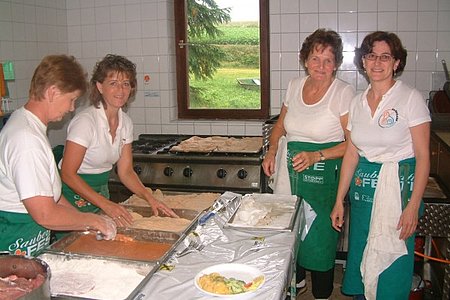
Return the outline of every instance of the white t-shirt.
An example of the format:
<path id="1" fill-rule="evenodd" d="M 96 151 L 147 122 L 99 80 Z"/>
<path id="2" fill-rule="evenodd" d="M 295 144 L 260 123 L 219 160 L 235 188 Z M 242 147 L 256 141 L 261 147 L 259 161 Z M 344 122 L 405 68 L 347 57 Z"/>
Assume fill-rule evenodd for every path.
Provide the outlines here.
<path id="1" fill-rule="evenodd" d="M 409 158 L 414 157 L 414 153 L 410 128 L 426 122 L 431 122 L 430 114 L 425 101 L 419 91 L 398 80 L 394 85 L 383 97 L 373 117 L 367 102 L 367 94 L 370 88 L 355 97 L 351 104 L 347 129 L 351 131 L 352 142 L 358 149 L 359 154 L 364 157 L 373 162 L 398 161 Z"/>
<path id="2" fill-rule="evenodd" d="M 0 133 L 0 210 L 5 211 L 19 213 L 27 213 L 26 209 L 21 201 L 32 197 L 39 196 L 53 197 L 55 202 L 59 201 L 61 194 L 61 182 L 50 144 L 46 135 L 47 127 L 34 114 L 22 107 L 17 110 L 13 113 L 5 126 Z"/>
<path id="3" fill-rule="evenodd" d="M 74 117 L 68 127 L 67 141 L 68 140 L 87 148 L 84 158 L 77 173 L 82 174 L 99 174 L 111 170 L 113 165 L 119 160 L 123 146 L 133 141 L 133 125 L 131 119 L 121 110 L 119 110 L 119 122 L 114 141 L 112 141 L 112 137 L 109 131 L 109 126 L 105 112 L 102 105 L 98 109 L 93 106 L 89 106 Z"/>
<path id="4" fill-rule="evenodd" d="M 284 105 L 288 108 L 284 122 L 284 127 L 287 133 L 287 141 L 296 141 L 316 143 L 341 142 L 346 138 L 340 122 L 340 117 L 348 113 L 349 105 L 355 94 L 354 88 L 346 82 L 336 78 L 320 101 L 314 104 L 310 105 L 304 103 L 302 95 L 303 87 L 308 77 L 302 78 L 296 78 L 290 81 L 286 94 Z"/>

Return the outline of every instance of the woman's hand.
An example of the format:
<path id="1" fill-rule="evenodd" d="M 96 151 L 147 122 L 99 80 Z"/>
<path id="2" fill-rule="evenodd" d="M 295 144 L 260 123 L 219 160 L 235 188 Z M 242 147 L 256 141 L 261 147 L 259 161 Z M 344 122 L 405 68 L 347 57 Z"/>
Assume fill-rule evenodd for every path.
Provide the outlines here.
<path id="1" fill-rule="evenodd" d="M 301 172 L 313 165 L 321 159 L 319 158 L 318 160 L 318 153 L 316 152 L 307 152 L 303 151 L 298 153 L 293 157 L 292 161 L 293 169 L 298 172 Z"/>
<path id="2" fill-rule="evenodd" d="M 106 240 L 112 240 L 116 237 L 117 231 L 116 223 L 109 217 L 107 216 L 98 216 L 100 219 L 100 223 L 98 227 L 97 225 L 97 229 L 103 234 L 103 238 Z"/>
<path id="3" fill-rule="evenodd" d="M 415 232 L 418 222 L 418 208 L 413 207 L 410 202 L 403 211 L 401 215 L 397 226 L 397 230 L 401 230 L 400 234 L 399 239 L 405 240 L 409 238 Z"/>
<path id="4" fill-rule="evenodd" d="M 108 216 L 116 223 L 118 227 L 127 227 L 133 224 L 133 219 L 130 213 L 123 206 L 108 200 L 101 208 L 107 216 Z"/>
<path id="5" fill-rule="evenodd" d="M 265 174 L 270 177 L 271 176 L 274 174 L 275 170 L 275 156 L 276 154 L 271 152 L 267 152 L 262 163 L 262 166 Z"/>
<path id="6" fill-rule="evenodd" d="M 163 203 L 159 201 L 153 197 L 152 197 L 147 200 L 152 208 L 154 215 L 157 216 L 159 215 L 159 212 L 163 213 L 164 215 L 169 216 L 175 218 L 179 218 L 179 216 L 175 214 L 175 213 L 172 209 L 168 207 Z"/>
<path id="7" fill-rule="evenodd" d="M 336 202 L 332 211 L 330 215 L 331 220 L 332 224 L 332 227 L 339 232 L 341 232 L 343 224 L 344 224 L 344 206 L 342 202 L 336 201 Z"/>

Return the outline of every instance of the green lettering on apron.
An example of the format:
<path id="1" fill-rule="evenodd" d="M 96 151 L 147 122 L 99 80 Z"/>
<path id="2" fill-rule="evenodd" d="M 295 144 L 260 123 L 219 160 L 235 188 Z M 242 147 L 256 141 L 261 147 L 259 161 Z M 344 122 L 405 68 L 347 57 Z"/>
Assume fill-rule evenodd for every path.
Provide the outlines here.
<path id="1" fill-rule="evenodd" d="M 327 143 L 319 144 L 300 142 L 288 142 L 288 149 L 287 162 L 291 186 L 292 195 L 296 195 L 309 204 L 317 215 L 314 220 L 306 236 L 303 241 L 299 238 L 297 253 L 297 264 L 307 269 L 317 271 L 327 271 L 334 267 L 338 237 L 338 232 L 332 228 L 331 223 L 330 214 L 334 206 L 339 178 L 339 175 L 342 159 L 332 159 L 318 162 L 307 169 L 299 173 L 293 169 L 291 161 L 296 154 L 302 151 L 316 151 L 326 149 L 334 146 L 340 143 Z"/>
<path id="2" fill-rule="evenodd" d="M 346 266 L 347 266 L 344 276 L 342 292 L 351 295 L 364 294 L 364 289 L 360 269 L 364 249 L 366 245 L 369 231 L 372 206 L 375 191 L 381 166 L 381 164 L 369 162 L 366 158 L 361 157 L 352 180 L 349 193 L 350 203 L 350 216 L 349 247 Z M 414 250 L 415 234 L 406 240 L 406 245 L 409 253 L 397 259 L 390 267 L 380 274 L 377 289 L 377 300 L 404 299 L 408 299 L 412 281 Z M 415 166 L 415 159 L 411 158 L 399 162 L 399 176 L 401 188 L 402 207 L 404 208 L 407 204 L 411 195 L 413 187 Z M 422 202 L 419 214 L 421 215 L 423 211 L 423 204 Z"/>
<path id="3" fill-rule="evenodd" d="M 36 223 L 28 213 L 19 213 L 0 211 L 0 251 L 7 251 L 12 254 L 18 255 L 37 256 L 50 244 L 50 231 Z"/>

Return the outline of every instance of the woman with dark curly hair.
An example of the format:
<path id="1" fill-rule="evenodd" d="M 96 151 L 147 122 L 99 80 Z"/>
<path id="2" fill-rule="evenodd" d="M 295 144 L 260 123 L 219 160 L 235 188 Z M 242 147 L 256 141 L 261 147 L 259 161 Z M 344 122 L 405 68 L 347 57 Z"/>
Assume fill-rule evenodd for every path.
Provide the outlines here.
<path id="1" fill-rule="evenodd" d="M 262 164 L 266 176 L 272 176 L 277 169 L 277 176 L 281 177 L 284 172 L 288 173 L 285 178 L 291 188 L 280 192 L 275 188 L 274 192 L 290 193 L 301 198 L 303 210 L 299 213 L 313 215 L 313 220 L 300 229 L 299 244 L 297 251 L 297 286 L 300 292 L 304 286 L 305 269 L 311 271 L 313 295 L 317 298 L 329 298 L 333 289 L 334 267 L 338 236 L 338 232 L 332 228 L 329 216 L 333 207 L 338 183 L 338 172 L 346 146 L 346 127 L 349 104 L 355 93 L 352 86 L 336 77 L 336 72 L 343 59 L 343 49 L 341 37 L 333 30 L 318 29 L 304 40 L 300 53 L 300 59 L 307 72 L 307 76 L 292 79 L 289 84 L 279 118 L 273 128 L 269 141 L 269 149 Z M 286 159 L 278 159 L 278 166 L 275 157 L 283 155 L 283 150 L 279 151 L 279 140 L 286 135 L 287 144 Z"/>
<path id="2" fill-rule="evenodd" d="M 336 201 L 331 217 L 334 229 L 340 230 L 343 224 L 344 211 L 343 200 L 350 186 L 350 213 L 349 249 L 342 290 L 344 294 L 355 295 L 355 299 L 408 299 L 412 280 L 414 249 L 414 235 L 422 205 L 422 197 L 427 183 L 430 164 L 429 157 L 430 117 L 426 103 L 419 91 L 394 78 L 402 72 L 406 64 L 407 53 L 398 37 L 393 33 L 378 31 L 365 36 L 360 48 L 356 49 L 355 63 L 366 75 L 370 83 L 366 90 L 354 98 L 351 104 L 347 129 L 350 131 L 347 148 L 344 156 Z"/>
<path id="3" fill-rule="evenodd" d="M 133 140 L 133 127 L 131 119 L 122 110 L 128 103 L 129 99 L 135 95 L 137 87 L 136 70 L 136 65 L 123 56 L 109 54 L 96 64 L 90 83 L 90 99 L 92 105 L 77 114 L 69 124 L 66 144 L 64 150 L 64 156 L 60 163 L 62 179 L 64 183 L 63 192 L 67 199 L 77 208 L 82 211 L 96 211 L 100 209 L 113 219 L 118 226 L 125 226 L 132 223 L 132 216 L 124 207 L 109 200 L 108 181 L 110 172 L 114 164 L 117 164 L 118 175 L 122 183 L 131 191 L 140 197 L 148 201 L 157 216 L 159 211 L 168 216 L 177 217 L 172 210 L 156 199 L 151 194 L 142 183 L 133 168 L 131 144 Z"/>

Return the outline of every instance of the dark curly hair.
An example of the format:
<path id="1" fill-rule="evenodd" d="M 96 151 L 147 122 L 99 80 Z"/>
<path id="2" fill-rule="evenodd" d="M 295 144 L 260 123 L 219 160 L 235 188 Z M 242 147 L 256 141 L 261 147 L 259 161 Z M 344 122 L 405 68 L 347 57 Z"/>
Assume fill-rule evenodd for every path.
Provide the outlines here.
<path id="1" fill-rule="evenodd" d="M 355 49 L 355 53 L 354 62 L 357 67 L 360 71 L 364 71 L 363 60 L 364 55 L 368 54 L 372 52 L 374 43 L 379 41 L 383 41 L 387 43 L 390 49 L 391 53 L 395 60 L 399 60 L 400 61 L 395 72 L 394 76 L 400 75 L 404 69 L 406 65 L 407 51 L 403 46 L 401 41 L 398 36 L 394 33 L 387 32 L 383 31 L 377 31 L 367 35 L 362 42 L 360 47 Z"/>
<path id="2" fill-rule="evenodd" d="M 106 103 L 96 85 L 97 82 L 102 83 L 108 76 L 111 72 L 115 72 L 126 75 L 129 79 L 131 88 L 130 96 L 129 97 L 130 99 L 134 97 L 136 93 L 137 89 L 137 84 L 136 65 L 125 57 L 119 55 L 107 54 L 102 60 L 98 62 L 94 68 L 92 77 L 90 81 L 90 93 L 89 97 L 92 104 L 97 108 L 99 108 L 99 104 L 102 103 L 106 109 Z"/>
<path id="3" fill-rule="evenodd" d="M 321 28 L 318 29 L 306 38 L 303 43 L 300 52 L 300 59 L 303 66 L 305 66 L 305 63 L 313 50 L 318 49 L 323 49 L 330 46 L 335 57 L 336 70 L 342 64 L 343 58 L 343 45 L 342 40 L 339 34 L 332 30 L 328 30 Z"/>

